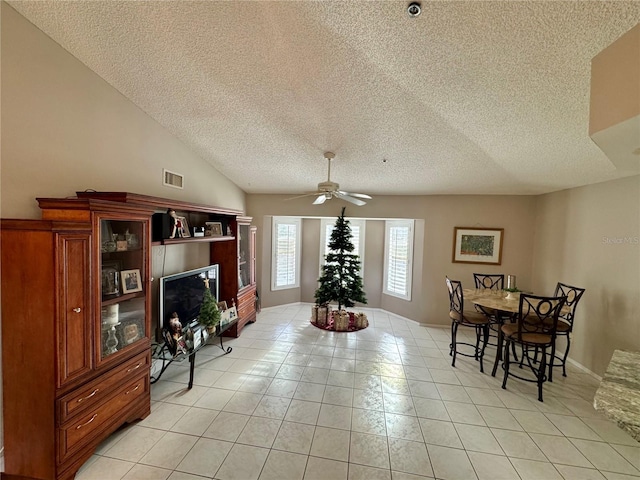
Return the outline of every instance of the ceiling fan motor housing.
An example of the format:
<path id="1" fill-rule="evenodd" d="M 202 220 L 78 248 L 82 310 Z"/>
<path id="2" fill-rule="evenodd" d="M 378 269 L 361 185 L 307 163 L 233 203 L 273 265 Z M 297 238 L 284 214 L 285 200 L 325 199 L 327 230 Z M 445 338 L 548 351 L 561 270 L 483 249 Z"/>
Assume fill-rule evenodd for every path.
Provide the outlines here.
<path id="1" fill-rule="evenodd" d="M 322 182 L 318 184 L 318 191 L 325 192 L 330 192 L 337 191 L 339 188 L 339 184 L 331 181 L 325 181 L 327 182 Z"/>

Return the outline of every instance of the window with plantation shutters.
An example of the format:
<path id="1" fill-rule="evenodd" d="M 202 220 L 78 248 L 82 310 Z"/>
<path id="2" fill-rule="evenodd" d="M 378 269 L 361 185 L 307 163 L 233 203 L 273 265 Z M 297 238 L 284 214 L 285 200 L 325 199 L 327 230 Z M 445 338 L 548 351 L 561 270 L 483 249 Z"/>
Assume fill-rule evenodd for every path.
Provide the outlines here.
<path id="1" fill-rule="evenodd" d="M 365 234 L 365 220 L 355 220 L 349 219 L 349 225 L 351 229 L 352 236 L 351 240 L 354 246 L 353 254 L 360 256 L 360 277 L 364 278 L 364 256 Z M 322 272 L 322 267 L 325 263 L 326 254 L 330 253 L 329 244 L 331 235 L 335 225 L 335 220 L 329 219 L 321 219 L 321 238 L 320 242 L 321 246 L 320 253 L 320 275 Z"/>
<path id="2" fill-rule="evenodd" d="M 389 295 L 411 301 L 412 258 L 413 254 L 413 229 L 414 222 L 411 220 L 394 220 L 385 222 L 385 246 L 384 279 L 383 293 Z"/>
<path id="3" fill-rule="evenodd" d="M 272 290 L 279 290 L 299 287 L 300 279 L 301 228 L 301 219 L 292 217 L 273 217 L 272 236 Z"/>

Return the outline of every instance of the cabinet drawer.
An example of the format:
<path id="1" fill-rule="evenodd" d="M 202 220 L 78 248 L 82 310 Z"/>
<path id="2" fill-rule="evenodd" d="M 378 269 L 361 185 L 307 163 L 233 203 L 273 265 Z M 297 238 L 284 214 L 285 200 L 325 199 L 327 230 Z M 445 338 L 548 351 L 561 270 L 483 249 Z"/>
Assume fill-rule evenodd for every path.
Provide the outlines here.
<path id="1" fill-rule="evenodd" d="M 129 381 L 129 377 L 137 376 L 142 371 L 149 372 L 149 353 L 146 352 L 131 359 L 119 366 L 114 368 L 109 374 L 102 376 L 95 380 L 77 389 L 58 400 L 59 424 L 63 424 L 72 416 L 77 414 L 102 402 L 109 396 L 123 383 Z"/>
<path id="2" fill-rule="evenodd" d="M 102 430 L 113 424 L 121 422 L 128 412 L 128 407 L 139 398 L 149 395 L 149 380 L 148 371 L 129 382 L 117 391 L 116 395 L 109 399 L 104 403 L 93 408 L 64 425 L 59 430 L 59 463 L 64 462 L 73 452 L 93 439 Z"/>
<path id="3" fill-rule="evenodd" d="M 256 316 L 255 311 L 253 305 L 247 305 L 249 306 L 244 306 L 238 310 L 238 315 L 240 319 L 248 321 L 254 321 Z"/>

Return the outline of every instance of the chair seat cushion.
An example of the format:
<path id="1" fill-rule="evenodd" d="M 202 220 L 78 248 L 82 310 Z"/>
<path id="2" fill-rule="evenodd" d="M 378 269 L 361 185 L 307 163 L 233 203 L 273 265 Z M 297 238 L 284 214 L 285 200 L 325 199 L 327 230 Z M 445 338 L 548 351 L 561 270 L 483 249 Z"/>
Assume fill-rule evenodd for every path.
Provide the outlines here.
<path id="1" fill-rule="evenodd" d="M 530 332 L 522 332 L 522 342 L 527 344 L 536 345 L 551 345 L 552 341 L 552 336 L 544 333 Z M 501 328 L 503 334 L 513 340 L 517 341 L 517 336 L 518 328 L 517 324 L 504 324 Z"/>
<path id="2" fill-rule="evenodd" d="M 474 311 L 467 311 L 463 312 L 463 318 L 460 318 L 460 314 L 457 312 L 452 310 L 450 313 L 450 318 L 454 321 L 460 323 L 464 323 L 474 325 L 481 325 L 488 324 L 489 320 L 487 316 L 478 312 Z"/>

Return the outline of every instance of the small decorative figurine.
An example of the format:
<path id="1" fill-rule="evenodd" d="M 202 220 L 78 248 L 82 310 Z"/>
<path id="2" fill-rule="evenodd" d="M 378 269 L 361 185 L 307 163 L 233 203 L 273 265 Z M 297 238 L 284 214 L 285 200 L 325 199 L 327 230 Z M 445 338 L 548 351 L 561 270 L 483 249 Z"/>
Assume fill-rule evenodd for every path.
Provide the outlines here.
<path id="1" fill-rule="evenodd" d="M 169 208 L 167 212 L 171 218 L 171 233 L 169 238 L 179 238 L 183 237 L 183 232 L 182 228 L 183 228 L 181 220 L 173 209 Z"/>

